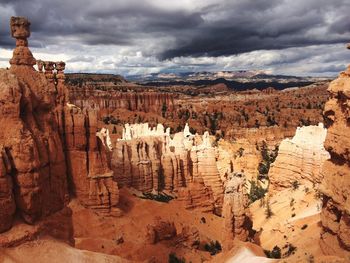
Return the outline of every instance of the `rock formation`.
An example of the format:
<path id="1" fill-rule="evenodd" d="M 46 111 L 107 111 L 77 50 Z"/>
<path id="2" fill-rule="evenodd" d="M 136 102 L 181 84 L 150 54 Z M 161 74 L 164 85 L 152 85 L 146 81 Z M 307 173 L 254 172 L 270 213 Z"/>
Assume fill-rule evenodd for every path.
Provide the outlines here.
<path id="1" fill-rule="evenodd" d="M 0 96 L 1 105 L 0 120 L 4 127 L 0 130 L 1 160 L 1 189 L 0 199 L 6 213 L 1 212 L 1 231 L 8 229 L 12 223 L 14 206 L 25 221 L 31 224 L 42 217 L 47 216 L 63 208 L 68 196 L 65 158 L 58 128 L 58 122 L 54 115 L 55 109 L 56 88 L 54 84 L 50 82 L 42 75 L 36 72 L 33 67 L 35 61 L 28 47 L 27 38 L 30 34 L 29 28 L 30 22 L 24 18 L 12 18 L 11 19 L 11 31 L 16 40 L 16 47 L 13 57 L 10 62 L 11 66 L 10 70 L 0 70 L 1 83 Z"/>
<path id="2" fill-rule="evenodd" d="M 329 158 L 329 153 L 325 150 L 323 145 L 327 134 L 327 129 L 324 128 L 322 122 L 317 126 L 312 126 L 298 127 L 296 131 L 295 136 L 291 139 L 284 139 L 279 146 L 278 156 L 272 165 L 269 171 L 270 187 L 269 192 L 275 192 L 284 188 L 292 187 L 293 183 L 296 182 L 299 184 L 306 184 L 311 185 L 320 183 L 321 179 L 321 174 L 320 174 L 323 163 Z"/>
<path id="3" fill-rule="evenodd" d="M 166 221 L 162 221 L 160 217 L 156 217 L 153 224 L 151 224 L 147 225 L 147 239 L 148 243 L 153 244 L 163 240 L 168 240 L 174 238 L 176 235 L 176 231 L 175 224 L 172 222 Z"/>
<path id="4" fill-rule="evenodd" d="M 64 127 L 64 135 L 65 151 L 67 158 L 68 177 L 71 181 L 73 194 L 86 206 L 97 209 L 104 213 L 108 213 L 117 211 L 116 206 L 119 200 L 118 187 L 117 183 L 113 179 L 113 173 L 110 168 L 108 155 L 110 144 L 108 133 L 103 129 L 97 132 L 97 117 L 95 111 L 83 111 L 78 108 L 66 108 L 64 114 L 65 118 Z"/>
<path id="5" fill-rule="evenodd" d="M 195 227 L 184 226 L 182 229 L 181 233 L 179 233 L 176 237 L 174 241 L 174 246 L 184 246 L 191 249 L 194 248 L 198 248 L 200 243 L 200 235 L 198 229 Z"/>
<path id="6" fill-rule="evenodd" d="M 115 173 L 115 178 L 121 186 L 133 187 L 140 191 L 147 192 L 156 192 L 165 191 L 178 194 L 179 200 L 184 203 L 187 208 L 201 207 L 202 210 L 208 211 L 217 208 L 217 214 L 221 213 L 223 194 L 223 187 L 219 172 L 217 167 L 215 149 L 211 145 L 208 132 L 201 138 L 190 133 L 187 125 L 184 132 L 177 133 L 171 139 L 169 128 L 165 131 L 163 125 L 158 125 L 157 128 L 150 129 L 148 124 L 138 124 L 130 125 L 126 124 L 124 129 L 123 138 L 117 142 L 112 154 L 112 166 Z"/>
<path id="7" fill-rule="evenodd" d="M 243 241 L 247 240 L 249 233 L 252 227 L 252 223 L 249 217 L 249 213 L 248 206 L 249 202 L 248 197 L 246 191 L 246 184 L 245 179 L 246 178 L 232 175 L 227 182 L 225 188 L 224 200 L 223 209 L 224 225 L 223 230 L 223 239 L 228 247 L 232 244 L 229 242 L 236 238 Z"/>
<path id="8" fill-rule="evenodd" d="M 187 209 L 198 209 L 203 212 L 214 212 L 214 198 L 211 189 L 205 185 L 202 178 L 194 178 L 193 181 L 187 184 L 187 187 L 179 187 L 177 195 L 177 200 L 182 203 L 183 206 Z"/>
<path id="9" fill-rule="evenodd" d="M 69 198 L 67 182 L 67 175 L 70 182 L 71 192 L 76 194 L 80 201 L 87 206 L 109 212 L 113 210 L 118 201 L 118 189 L 117 184 L 113 179 L 113 173 L 108 166 L 108 151 L 105 146 L 111 145 L 107 137 L 108 133 L 104 130 L 97 133 L 97 119 L 93 112 L 87 113 L 68 107 L 68 90 L 64 83 L 65 62 L 38 61 L 39 73 L 32 67 L 36 62 L 28 47 L 27 39 L 30 35 L 30 22 L 22 17 L 11 17 L 11 32 L 16 41 L 16 48 L 10 61 L 11 66 L 10 70 L 0 70 L 0 121 L 4 126 L 0 131 L 0 202 L 1 206 L 0 217 L 0 232 L 5 231 L 11 227 L 15 210 L 27 222 L 31 224 L 64 208 Z"/>
<path id="10" fill-rule="evenodd" d="M 150 92 L 131 92 L 133 91 L 125 92 L 112 90 L 112 91 L 107 92 L 97 89 L 91 84 L 88 83 L 82 87 L 73 86 L 69 86 L 70 94 L 70 101 L 74 104 L 81 108 L 91 108 L 100 110 L 107 113 L 117 109 L 125 109 L 131 111 L 137 111 L 158 113 L 166 109 L 166 111 L 172 111 L 174 107 L 174 95 L 170 93 Z M 108 88 L 108 82 L 104 86 Z"/>
<path id="11" fill-rule="evenodd" d="M 349 151 L 350 145 L 350 139 L 348 131 L 350 124 L 350 65 L 345 72 L 340 73 L 339 77 L 331 83 L 328 89 L 330 94 L 330 98 L 325 107 L 324 114 L 326 125 L 328 132 L 325 143 L 325 148 L 330 154 L 331 158 L 325 162 L 322 171 L 322 183 L 320 189 L 323 195 L 323 204 L 321 216 L 323 231 L 321 235 L 321 247 L 326 254 L 335 254 L 339 256 L 350 255 L 350 182 L 350 155 Z"/>
<path id="12" fill-rule="evenodd" d="M 27 18 L 21 17 L 11 17 L 10 26 L 12 38 L 13 36 L 16 40 L 16 47 L 13 52 L 13 56 L 10 61 L 11 67 L 22 66 L 32 66 L 36 64 L 36 61 L 28 47 L 28 42 L 27 40 L 30 36 L 30 23 Z"/>

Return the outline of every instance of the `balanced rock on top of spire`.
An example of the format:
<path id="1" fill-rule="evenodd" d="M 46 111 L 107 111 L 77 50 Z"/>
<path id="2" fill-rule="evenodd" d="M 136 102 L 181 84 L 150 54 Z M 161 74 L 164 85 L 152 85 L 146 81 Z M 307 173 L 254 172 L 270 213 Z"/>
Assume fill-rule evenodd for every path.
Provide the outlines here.
<path id="1" fill-rule="evenodd" d="M 13 56 L 9 63 L 13 66 L 32 66 L 36 64 L 36 61 L 28 47 L 28 43 L 27 38 L 30 37 L 30 23 L 27 18 L 23 17 L 11 17 L 10 25 L 12 37 L 16 39 L 16 47 L 13 52 Z"/>

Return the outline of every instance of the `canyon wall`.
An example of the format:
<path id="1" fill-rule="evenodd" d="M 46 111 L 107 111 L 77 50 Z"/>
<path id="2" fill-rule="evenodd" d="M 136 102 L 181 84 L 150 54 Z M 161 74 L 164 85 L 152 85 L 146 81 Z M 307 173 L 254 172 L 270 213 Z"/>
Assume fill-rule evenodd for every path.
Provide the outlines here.
<path id="1" fill-rule="evenodd" d="M 143 192 L 155 192 L 164 191 L 178 194 L 181 201 L 185 203 L 188 208 L 192 207 L 201 206 L 208 208 L 214 206 L 221 212 L 223 197 L 223 184 L 221 180 L 216 161 L 216 153 L 211 141 L 208 133 L 204 133 L 203 137 L 191 134 L 187 125 L 184 131 L 176 134 L 171 139 L 169 128 L 165 132 L 163 126 L 159 125 L 154 129 L 150 129 L 147 124 L 125 125 L 123 138 L 117 142 L 112 157 L 112 164 L 115 178 L 121 186 L 125 186 L 132 187 Z M 208 202 L 211 198 L 213 205 Z M 200 199 L 203 194 L 203 200 Z"/>
<path id="2" fill-rule="evenodd" d="M 110 167 L 110 162 L 109 158 L 110 150 L 107 143 L 108 137 L 99 134 L 97 126 L 97 114 L 95 110 L 83 111 L 76 107 L 66 107 L 64 114 L 64 139 L 65 151 L 67 162 L 67 173 L 71 189 L 71 193 L 79 199 L 85 206 L 96 209 L 104 213 L 117 212 L 116 206 L 119 199 L 118 187 L 117 182 L 113 180 L 113 173 Z"/>
<path id="3" fill-rule="evenodd" d="M 324 128 L 322 122 L 317 126 L 310 126 L 298 127 L 294 136 L 292 139 L 284 139 L 279 146 L 278 154 L 276 160 L 271 166 L 269 173 L 270 187 L 269 192 L 276 192 L 284 189 L 285 188 L 289 188 L 297 184 L 309 185 L 310 186 L 320 183 L 321 179 L 321 169 L 323 164 L 329 157 L 329 153 L 325 150 L 323 145 L 327 134 L 327 129 Z"/>
<path id="4" fill-rule="evenodd" d="M 350 66 L 346 71 L 341 73 L 339 77 L 331 83 L 328 89 L 331 95 L 331 97 L 325 106 L 324 115 L 328 132 L 325 143 L 325 148 L 330 154 L 331 158 L 325 162 L 322 171 L 322 183 L 320 189 L 323 195 L 323 204 L 321 216 L 323 231 L 321 235 L 321 247 L 326 254 L 335 254 L 339 256 L 350 256 L 350 174 L 350 138 L 349 134 L 350 118 Z"/>
<path id="5" fill-rule="evenodd" d="M 33 67 L 36 61 L 29 50 L 27 39 L 30 35 L 29 27 L 30 23 L 26 19 L 12 17 L 11 22 L 11 28 L 12 36 L 16 38 L 16 48 L 13 53 L 13 57 L 10 61 L 11 66 L 10 70 L 0 70 L 0 102 L 1 106 L 0 121 L 2 127 L 0 131 L 1 158 L 0 187 L 0 202 L 2 208 L 0 214 L 0 233 L 10 228 L 12 224 L 16 209 L 24 220 L 30 224 L 63 208 L 68 197 L 65 157 L 58 128 L 58 122 L 54 115 L 56 103 L 56 88 L 53 82 L 49 81 L 45 76 L 35 71 Z"/>
<path id="6" fill-rule="evenodd" d="M 191 134 L 189 126 L 186 125 L 184 131 L 174 134 L 172 139 L 169 129 L 164 130 L 163 125 L 159 124 L 153 129 L 146 124 L 126 124 L 123 133 L 123 137 L 116 143 L 111 160 L 115 178 L 120 186 L 132 187 L 140 191 L 156 194 L 165 193 L 176 197 L 176 201 L 183 205 L 187 209 L 195 209 L 204 212 L 212 212 L 225 218 L 225 223 L 223 227 L 223 234 L 228 246 L 230 246 L 230 242 L 235 238 L 245 241 L 252 226 L 249 216 L 248 205 L 248 198 L 245 184 L 246 180 L 244 176 L 233 173 L 232 163 L 223 161 L 228 158 L 219 157 L 229 152 L 214 145 L 207 131 L 201 136 Z"/>
<path id="7" fill-rule="evenodd" d="M 69 85 L 70 101 L 74 104 L 81 108 L 89 108 L 101 110 L 103 113 L 107 114 L 117 109 L 125 109 L 131 111 L 137 111 L 159 113 L 163 111 L 172 111 L 174 107 L 174 95 L 170 93 L 150 92 L 134 92 L 126 88 L 127 92 L 112 90 L 108 92 L 97 89 L 95 86 L 85 85 L 82 87 Z"/>
<path id="8" fill-rule="evenodd" d="M 76 195 L 84 205 L 106 212 L 110 212 L 118 202 L 118 187 L 108 166 L 108 150 L 105 142 L 101 140 L 101 134 L 97 132 L 97 118 L 94 112 L 84 112 L 68 102 L 68 90 L 64 83 L 64 73 L 65 63 L 36 60 L 29 49 L 27 39 L 30 35 L 29 22 L 26 18 L 18 17 L 11 17 L 11 29 L 12 35 L 16 40 L 16 47 L 10 60 L 11 68 L 7 70 L 0 70 L 0 122 L 2 126 L 0 130 L 0 202 L 1 206 L 0 217 L 0 232 L 8 230 L 12 225 L 16 211 L 26 222 L 31 224 L 64 208 L 69 200 L 69 192 Z M 39 72 L 32 66 L 37 63 Z"/>

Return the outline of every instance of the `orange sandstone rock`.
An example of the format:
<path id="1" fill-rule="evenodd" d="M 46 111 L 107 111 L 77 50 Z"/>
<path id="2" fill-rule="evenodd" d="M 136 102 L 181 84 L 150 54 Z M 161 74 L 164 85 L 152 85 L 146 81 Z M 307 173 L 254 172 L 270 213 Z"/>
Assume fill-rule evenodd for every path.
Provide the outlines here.
<path id="1" fill-rule="evenodd" d="M 326 104 L 324 114 L 328 133 L 326 138 L 325 147 L 330 154 L 331 158 L 325 162 L 322 171 L 322 181 L 320 189 L 323 194 L 323 204 L 321 216 L 323 229 L 321 236 L 321 247 L 326 254 L 335 254 L 341 256 L 350 256 L 350 222 L 349 218 L 350 212 L 350 155 L 349 151 L 350 145 L 349 127 L 350 113 L 350 75 L 346 72 L 342 72 L 338 78 L 331 83 L 328 89 L 331 95 L 330 99 Z"/>

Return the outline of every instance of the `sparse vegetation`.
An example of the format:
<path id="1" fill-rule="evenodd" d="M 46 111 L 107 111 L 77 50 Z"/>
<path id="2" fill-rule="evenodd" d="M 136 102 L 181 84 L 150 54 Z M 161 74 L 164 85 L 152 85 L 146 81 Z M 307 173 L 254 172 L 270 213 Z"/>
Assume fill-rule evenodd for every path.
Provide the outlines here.
<path id="1" fill-rule="evenodd" d="M 237 150 L 237 155 L 240 157 L 242 157 L 244 153 L 244 148 L 240 147 L 238 151 Z"/>
<path id="2" fill-rule="evenodd" d="M 292 186 L 293 190 L 297 190 L 299 187 L 300 183 L 299 182 L 295 180 L 295 181 L 292 182 Z"/>
<path id="3" fill-rule="evenodd" d="M 269 200 L 267 200 L 266 205 L 265 214 L 267 219 L 271 217 L 273 214 L 272 209 L 271 209 Z"/>
<path id="4" fill-rule="evenodd" d="M 186 262 L 184 258 L 178 258 L 175 253 L 170 253 L 168 259 L 168 263 L 184 263 Z"/>
<path id="5" fill-rule="evenodd" d="M 295 199 L 293 198 L 291 198 L 290 205 L 290 207 L 293 207 L 295 202 Z"/>
<path id="6" fill-rule="evenodd" d="M 111 115 L 112 116 L 106 116 L 102 118 L 102 120 L 106 125 L 108 124 L 112 124 L 116 125 L 120 123 L 121 123 L 120 120 Z"/>
<path id="7" fill-rule="evenodd" d="M 222 250 L 221 244 L 217 241 L 212 241 L 209 243 L 205 244 L 204 248 L 205 248 L 206 251 L 210 252 L 211 255 L 215 255 L 221 252 Z"/>
<path id="8" fill-rule="evenodd" d="M 250 202 L 251 203 L 255 202 L 255 201 L 260 199 L 264 197 L 267 191 L 267 190 L 262 187 L 257 181 L 252 181 L 254 180 L 250 181 L 249 181 L 251 185 L 249 194 L 248 195 Z"/>
<path id="9" fill-rule="evenodd" d="M 282 248 L 287 249 L 287 250 L 283 255 L 283 257 L 287 257 L 293 254 L 294 254 L 297 249 L 295 246 L 289 243 L 287 244 Z"/>
<path id="10" fill-rule="evenodd" d="M 301 227 L 301 230 L 303 230 L 307 228 L 308 226 L 309 225 L 305 224 Z"/>
<path id="11" fill-rule="evenodd" d="M 270 165 L 274 162 L 277 157 L 278 151 L 278 146 L 275 146 L 275 149 L 271 151 L 269 151 L 267 144 L 264 140 L 260 149 L 262 158 L 262 162 L 260 162 L 258 167 L 259 175 L 267 177 L 265 176 L 268 174 L 270 167 Z"/>
<path id="12" fill-rule="evenodd" d="M 155 200 L 155 201 L 167 203 L 173 199 L 173 197 L 165 194 L 164 193 L 160 193 L 156 195 L 151 193 L 143 193 L 143 196 L 139 197 L 143 199 Z"/>
<path id="13" fill-rule="evenodd" d="M 269 250 L 264 250 L 265 255 L 269 258 L 280 259 L 281 257 L 281 250 L 279 246 L 278 248 L 277 244 L 271 251 Z"/>

